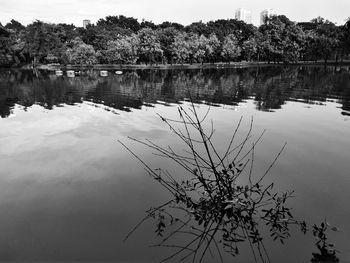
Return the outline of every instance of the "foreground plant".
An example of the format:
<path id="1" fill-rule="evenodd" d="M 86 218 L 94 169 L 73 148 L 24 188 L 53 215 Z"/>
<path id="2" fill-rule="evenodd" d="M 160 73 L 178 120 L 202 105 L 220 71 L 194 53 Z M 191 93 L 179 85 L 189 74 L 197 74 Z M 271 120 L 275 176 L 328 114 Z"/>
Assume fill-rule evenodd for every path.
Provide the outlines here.
<path id="1" fill-rule="evenodd" d="M 311 261 L 315 263 L 324 262 L 339 262 L 339 258 L 336 255 L 337 250 L 335 249 L 335 245 L 329 242 L 328 239 L 327 234 L 327 230 L 329 229 L 333 231 L 337 231 L 337 227 L 331 227 L 327 221 L 325 221 L 318 225 L 314 224 L 312 228 L 313 235 L 315 236 L 317 241 L 316 241 L 315 245 L 318 249 L 320 253 L 312 253 L 313 257 Z"/>
<path id="2" fill-rule="evenodd" d="M 264 179 L 279 157 L 285 146 L 280 150 L 267 169 L 259 176 L 253 175 L 255 147 L 265 132 L 252 142 L 252 130 L 253 120 L 251 120 L 249 129 L 245 136 L 238 141 L 238 131 L 243 118 L 240 119 L 225 149 L 217 149 L 213 142 L 214 129 L 212 124 L 208 132 L 203 128 L 208 112 L 201 119 L 196 110 L 195 105 L 191 102 L 189 108 L 179 107 L 179 120 L 173 120 L 160 116 L 174 134 L 186 148 L 180 153 L 169 146 L 165 148 L 158 145 L 149 140 L 141 141 L 133 138 L 129 138 L 155 151 L 157 155 L 172 160 L 180 167 L 183 178 L 179 179 L 179 172 L 173 176 L 169 171 L 160 169 L 153 169 L 125 144 L 119 141 L 123 146 L 143 164 L 147 172 L 164 188 L 170 193 L 171 199 L 163 204 L 148 210 L 146 216 L 129 234 L 126 239 L 146 220 L 152 218 L 156 220 L 156 233 L 162 240 L 154 246 L 175 248 L 174 252 L 161 262 L 176 258 L 180 260 L 189 260 L 193 262 L 201 262 L 208 253 L 212 254 L 215 250 L 217 255 L 223 262 L 222 252 L 226 251 L 235 257 L 239 252 L 240 244 L 246 242 L 250 246 L 255 262 L 270 262 L 269 256 L 264 244 L 264 237 L 261 231 L 267 227 L 272 239 L 283 243 L 290 235 L 290 225 L 299 226 L 302 232 L 307 233 L 307 227 L 305 222 L 294 219 L 290 209 L 285 202 L 292 197 L 293 192 L 278 193 L 273 191 L 273 183 L 264 185 Z M 178 236 L 185 236 L 186 244 L 176 242 Z"/>

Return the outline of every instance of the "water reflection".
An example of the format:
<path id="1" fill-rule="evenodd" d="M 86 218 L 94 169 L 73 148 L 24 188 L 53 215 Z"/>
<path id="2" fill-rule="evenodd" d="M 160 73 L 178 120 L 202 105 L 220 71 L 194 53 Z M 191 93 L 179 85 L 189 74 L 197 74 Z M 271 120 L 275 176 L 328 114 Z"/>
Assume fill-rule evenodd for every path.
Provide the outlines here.
<path id="1" fill-rule="evenodd" d="M 188 96 L 188 87 L 191 91 L 193 99 L 197 102 L 204 102 L 215 106 L 222 104 L 234 106 L 249 99 L 253 99 L 257 110 L 264 111 L 274 111 L 279 109 L 288 101 L 296 101 L 309 104 L 321 104 L 329 100 L 334 100 L 342 105 L 342 115 L 349 115 L 350 107 L 350 77 L 349 68 L 321 67 L 258 67 L 260 68 L 190 70 L 186 71 L 178 70 L 144 70 L 128 71 L 121 75 L 110 75 L 104 78 L 99 76 L 98 71 L 86 71 L 80 76 L 73 78 L 69 78 L 65 76 L 56 76 L 48 72 L 39 72 L 35 75 L 30 71 L 10 71 L 0 72 L 0 114 L 2 118 L 10 116 L 15 104 L 23 105 L 24 110 L 34 104 L 38 104 L 47 109 L 64 105 L 72 105 L 86 101 L 105 105 L 107 110 L 115 109 L 125 111 L 129 111 L 162 102 L 166 105 L 173 103 L 178 103 Z"/>
<path id="2" fill-rule="evenodd" d="M 168 196 L 146 175 L 144 169 L 115 141 L 130 136 L 140 139 L 146 138 L 164 146 L 182 147 L 156 115 L 159 112 L 172 119 L 179 115 L 176 107 L 167 107 L 183 102 L 187 87 L 191 87 L 196 102 L 222 106 L 212 108 L 207 118 L 214 121 L 216 131 L 215 141 L 219 146 L 226 146 L 234 125 L 243 114 L 245 121 L 242 128 L 243 135 L 249 128 L 249 117 L 254 116 L 254 135 L 258 136 L 263 129 L 268 129 L 256 151 L 255 173 L 265 170 L 284 142 L 288 142 L 287 148 L 267 179 L 276 182 L 276 190 L 296 190 L 296 197 L 291 204 L 297 216 L 311 222 L 320 222 L 326 217 L 332 224 L 341 228 L 342 232 L 331 237 L 340 251 L 342 262 L 350 262 L 350 251 L 348 246 L 350 213 L 346 200 L 350 200 L 349 161 L 350 142 L 348 138 L 350 127 L 344 116 L 350 112 L 350 76 L 349 69 L 314 67 L 264 67 L 246 69 L 143 71 L 128 71 L 121 76 L 111 74 L 105 78 L 99 77 L 98 72 L 91 71 L 74 78 L 58 77 L 47 72 L 38 72 L 37 76 L 28 71 L 0 72 L 0 102 L 1 116 L 5 118 L 0 120 L 0 211 L 0 260 L 53 261 L 77 260 L 125 262 L 157 262 L 170 251 L 149 250 L 148 245 L 154 241 L 154 226 L 148 225 L 142 229 L 127 243 L 122 242 L 126 234 L 143 216 L 145 210 L 166 200 Z M 279 246 L 275 243 L 266 243 L 274 262 L 310 262 L 313 241 L 297 235 L 284 246 Z M 165 167 L 171 171 L 177 171 L 175 167 L 158 158 L 142 147 L 131 144 L 132 148 L 155 167 Z M 248 247 L 235 262 L 253 262 Z M 207 112 L 208 106 L 200 105 L 197 110 L 203 115 Z"/>

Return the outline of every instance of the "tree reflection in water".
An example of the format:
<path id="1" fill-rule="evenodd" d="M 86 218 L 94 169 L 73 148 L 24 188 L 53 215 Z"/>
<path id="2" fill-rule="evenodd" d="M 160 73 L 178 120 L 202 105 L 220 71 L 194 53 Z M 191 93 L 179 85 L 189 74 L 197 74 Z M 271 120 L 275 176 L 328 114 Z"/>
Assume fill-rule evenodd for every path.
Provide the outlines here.
<path id="1" fill-rule="evenodd" d="M 103 105 L 105 109 L 109 110 L 113 109 L 127 111 L 158 103 L 169 105 L 173 103 L 178 104 L 186 98 L 186 90 L 188 86 L 192 92 L 194 103 L 205 103 L 215 106 L 222 104 L 236 106 L 250 99 L 254 100 L 257 110 L 266 111 L 274 111 L 279 109 L 288 101 L 296 101 L 309 104 L 321 104 L 333 99 L 342 105 L 343 115 L 349 115 L 350 107 L 350 77 L 349 68 L 323 67 L 278 67 L 271 66 L 267 67 L 260 67 L 229 69 L 177 70 L 143 70 L 127 71 L 122 75 L 111 75 L 105 78 L 99 77 L 98 71 L 86 71 L 81 76 L 73 78 L 62 76 L 58 77 L 48 72 L 40 72 L 36 75 L 29 71 L 0 71 L 0 114 L 2 118 L 10 116 L 16 103 L 26 108 L 36 104 L 50 110 L 57 106 L 78 104 L 87 101 Z"/>

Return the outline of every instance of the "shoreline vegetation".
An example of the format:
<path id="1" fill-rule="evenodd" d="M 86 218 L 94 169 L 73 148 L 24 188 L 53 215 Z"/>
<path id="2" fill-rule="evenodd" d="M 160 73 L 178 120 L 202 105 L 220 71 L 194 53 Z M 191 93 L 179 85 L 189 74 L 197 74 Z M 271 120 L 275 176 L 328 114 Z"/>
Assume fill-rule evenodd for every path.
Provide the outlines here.
<path id="1" fill-rule="evenodd" d="M 74 65 L 95 68 L 173 68 L 198 68 L 218 66 L 230 67 L 269 64 L 296 64 L 343 63 L 350 60 L 350 18 L 342 25 L 337 25 L 332 22 L 321 17 L 317 17 L 309 22 L 293 22 L 283 15 L 266 18 L 265 23 L 258 27 L 235 19 L 221 19 L 205 23 L 201 21 L 185 26 L 180 24 L 167 21 L 157 25 L 150 21 L 143 21 L 139 23 L 135 18 L 118 15 L 99 19 L 96 24 L 90 24 L 85 28 L 67 24 L 54 24 L 43 22 L 38 20 L 26 26 L 14 20 L 3 26 L 0 22 L 0 67 L 15 68 L 31 65 L 33 68 L 47 64 Z"/>
<path id="2" fill-rule="evenodd" d="M 183 69 L 181 70 L 190 69 L 211 69 L 215 68 L 219 69 L 234 68 L 259 67 L 266 66 L 272 66 L 285 65 L 281 63 L 256 62 L 250 61 L 251 62 L 243 61 L 241 62 L 219 63 L 208 63 L 178 64 L 132 64 L 100 64 L 88 65 L 90 64 L 77 65 L 67 64 L 69 65 L 59 64 L 44 64 L 36 65 L 35 68 L 39 70 L 53 71 L 60 70 L 126 70 L 147 70 L 151 69 L 156 70 L 162 70 Z M 288 63 L 288 65 L 311 66 L 350 66 L 350 60 L 339 62 L 341 61 L 328 61 L 326 65 L 323 61 L 301 61 L 292 63 Z M 15 67 L 18 69 L 33 69 L 32 65 L 28 64 L 20 67 Z"/>

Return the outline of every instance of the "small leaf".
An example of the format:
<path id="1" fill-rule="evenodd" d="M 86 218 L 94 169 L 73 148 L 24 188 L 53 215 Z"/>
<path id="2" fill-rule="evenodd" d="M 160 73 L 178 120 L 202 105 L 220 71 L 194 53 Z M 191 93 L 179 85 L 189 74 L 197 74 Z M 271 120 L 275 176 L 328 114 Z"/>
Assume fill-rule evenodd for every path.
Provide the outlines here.
<path id="1" fill-rule="evenodd" d="M 340 230 L 336 227 L 332 227 L 331 230 L 334 231 L 338 231 Z"/>

